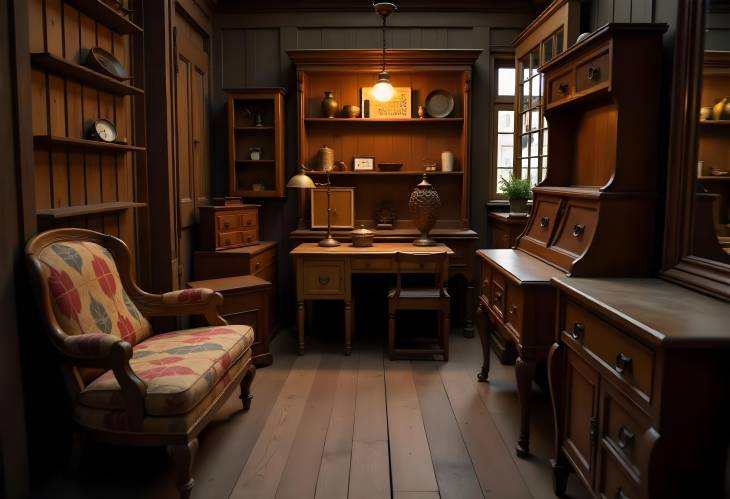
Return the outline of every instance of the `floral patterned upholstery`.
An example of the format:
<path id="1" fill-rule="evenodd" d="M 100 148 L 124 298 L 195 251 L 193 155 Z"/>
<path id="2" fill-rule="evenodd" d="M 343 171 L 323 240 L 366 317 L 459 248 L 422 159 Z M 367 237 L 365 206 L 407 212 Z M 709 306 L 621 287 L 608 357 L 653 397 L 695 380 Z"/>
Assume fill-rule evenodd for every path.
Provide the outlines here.
<path id="1" fill-rule="evenodd" d="M 183 415 L 165 416 L 153 416 L 145 417 L 143 421 L 143 431 L 153 433 L 183 433 L 193 426 L 205 413 L 212 404 L 219 398 L 226 388 L 243 370 L 253 354 L 249 348 L 240 359 L 231 365 L 226 373 L 193 409 Z M 101 430 L 125 432 L 128 428 L 125 411 L 115 410 L 95 409 L 79 404 L 74 407 L 74 415 L 76 420 L 85 427 Z"/>
<path id="2" fill-rule="evenodd" d="M 255 341 L 252 327 L 241 325 L 228 326 L 206 327 L 155 335 L 134 347 L 130 366 L 134 372 L 147 386 L 145 401 L 145 412 L 150 415 L 166 416 L 186 413 L 195 407 L 225 375 L 233 364 L 238 361 Z M 112 371 L 107 371 L 83 389 L 79 399 L 80 403 L 90 408 L 120 410 L 125 407 L 120 386 Z"/>
<path id="3" fill-rule="evenodd" d="M 53 308 L 56 320 L 67 335 L 76 335 L 90 333 L 102 333 L 114 335 L 134 345 L 151 336 L 151 328 L 149 322 L 141 314 L 123 288 L 115 262 L 109 251 L 96 243 L 76 241 L 66 241 L 49 245 L 37 256 L 41 263 L 43 276 L 52 298 Z"/>

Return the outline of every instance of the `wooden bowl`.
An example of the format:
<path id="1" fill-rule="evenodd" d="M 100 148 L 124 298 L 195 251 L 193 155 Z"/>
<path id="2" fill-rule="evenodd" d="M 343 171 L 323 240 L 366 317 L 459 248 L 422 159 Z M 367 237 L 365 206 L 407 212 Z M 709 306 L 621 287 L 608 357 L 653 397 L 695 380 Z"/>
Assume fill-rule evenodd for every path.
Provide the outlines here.
<path id="1" fill-rule="evenodd" d="M 378 168 L 379 171 L 390 172 L 400 171 L 402 167 L 402 163 L 393 163 L 388 162 L 384 163 L 379 163 L 377 164 Z"/>

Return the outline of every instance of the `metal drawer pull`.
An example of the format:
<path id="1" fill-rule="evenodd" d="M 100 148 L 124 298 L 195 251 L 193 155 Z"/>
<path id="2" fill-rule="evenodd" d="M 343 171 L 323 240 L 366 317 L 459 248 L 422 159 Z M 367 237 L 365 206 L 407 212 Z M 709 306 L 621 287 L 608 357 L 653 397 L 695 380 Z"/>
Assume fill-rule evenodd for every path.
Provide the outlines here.
<path id="1" fill-rule="evenodd" d="M 503 292 L 501 291 L 495 291 L 494 295 L 495 301 L 495 303 L 501 304 L 502 302 L 503 296 Z"/>
<path id="2" fill-rule="evenodd" d="M 616 371 L 621 374 L 626 370 L 630 369 L 633 361 L 631 357 L 628 356 L 621 352 L 619 352 L 616 357 L 615 366 L 614 366 Z"/>
<path id="3" fill-rule="evenodd" d="M 228 222 L 224 222 L 223 225 L 224 228 L 226 229 L 230 228 L 230 223 Z"/>
<path id="4" fill-rule="evenodd" d="M 580 341 L 582 338 L 584 334 L 585 328 L 584 324 L 578 322 L 574 322 L 573 327 L 571 333 L 571 335 L 575 340 Z"/>
<path id="5" fill-rule="evenodd" d="M 600 67 L 593 66 L 589 66 L 587 76 L 589 80 L 598 80 L 600 76 Z"/>
<path id="6" fill-rule="evenodd" d="M 566 82 L 561 82 L 558 87 L 559 92 L 563 94 L 566 94 L 568 90 L 568 83 Z"/>
<path id="7" fill-rule="evenodd" d="M 598 432 L 598 421 L 596 416 L 592 416 L 590 419 L 589 433 L 591 444 L 594 445 L 596 444 Z"/>
<path id="8" fill-rule="evenodd" d="M 327 275 L 321 275 L 318 277 L 318 281 L 320 285 L 327 285 L 330 281 L 330 277 Z"/>
<path id="9" fill-rule="evenodd" d="M 550 218 L 546 216 L 543 216 L 540 221 L 540 227 L 545 228 L 549 225 Z"/>
<path id="10" fill-rule="evenodd" d="M 246 225 L 249 225 L 249 227 L 252 223 L 251 219 L 248 219 Z"/>
<path id="11" fill-rule="evenodd" d="M 574 224 L 572 233 L 573 237 L 580 238 L 584 233 L 585 229 L 585 225 L 583 224 Z"/>
<path id="12" fill-rule="evenodd" d="M 616 492 L 614 497 L 616 498 L 614 499 L 629 499 L 629 498 L 623 491 L 621 487 L 619 487 Z"/>
<path id="13" fill-rule="evenodd" d="M 517 310 L 517 306 L 516 305 L 512 305 L 510 308 L 510 312 L 512 315 L 516 314 Z"/>
<path id="14" fill-rule="evenodd" d="M 624 425 L 620 425 L 618 432 L 618 445 L 623 451 L 633 446 L 634 441 L 635 437 L 634 433 L 628 430 Z"/>

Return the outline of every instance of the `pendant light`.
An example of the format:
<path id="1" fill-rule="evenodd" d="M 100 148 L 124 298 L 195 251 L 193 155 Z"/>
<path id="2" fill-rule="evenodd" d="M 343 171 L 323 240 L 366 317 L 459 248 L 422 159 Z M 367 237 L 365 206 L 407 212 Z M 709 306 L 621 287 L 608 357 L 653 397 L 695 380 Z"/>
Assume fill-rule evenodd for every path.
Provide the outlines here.
<path id="1" fill-rule="evenodd" d="M 398 8 L 395 4 L 387 2 L 379 2 L 372 5 L 376 12 L 382 19 L 382 56 L 382 70 L 378 75 L 378 79 L 372 90 L 372 95 L 374 99 L 380 102 L 387 102 L 391 100 L 395 92 L 390 80 L 390 76 L 385 69 L 386 47 L 386 18 Z"/>

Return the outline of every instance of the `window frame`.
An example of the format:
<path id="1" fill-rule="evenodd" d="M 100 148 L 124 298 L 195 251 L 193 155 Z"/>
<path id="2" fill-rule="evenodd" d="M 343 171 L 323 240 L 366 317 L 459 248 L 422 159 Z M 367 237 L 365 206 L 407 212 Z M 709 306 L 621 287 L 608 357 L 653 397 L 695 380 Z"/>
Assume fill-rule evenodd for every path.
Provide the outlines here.
<path id="1" fill-rule="evenodd" d="M 498 94 L 499 89 L 498 80 L 498 72 L 500 68 L 515 68 L 515 83 L 517 80 L 517 69 L 515 66 L 515 61 L 514 52 L 509 51 L 493 55 L 491 76 L 492 76 L 491 106 L 490 159 L 489 169 L 490 189 L 490 200 L 506 200 L 506 196 L 498 192 L 499 169 L 497 165 L 498 153 L 498 138 L 500 134 L 498 121 L 499 111 L 513 111 L 513 131 L 512 135 L 513 145 L 513 155 L 512 174 L 514 171 L 516 146 L 515 139 L 516 127 L 515 102 L 515 95 L 502 96 Z"/>

